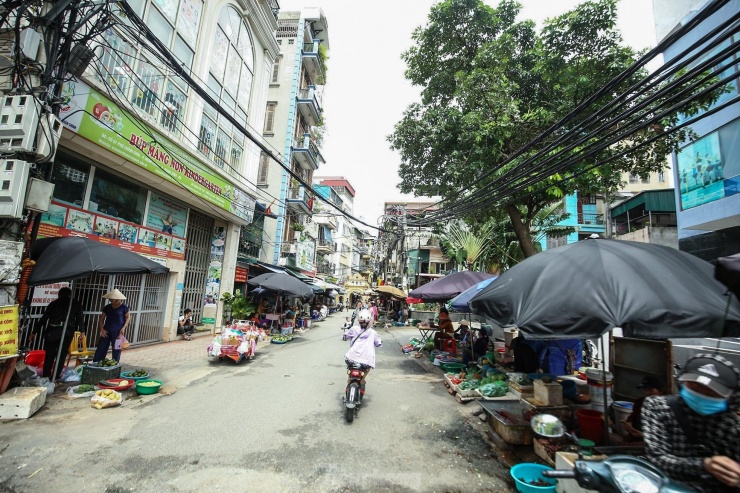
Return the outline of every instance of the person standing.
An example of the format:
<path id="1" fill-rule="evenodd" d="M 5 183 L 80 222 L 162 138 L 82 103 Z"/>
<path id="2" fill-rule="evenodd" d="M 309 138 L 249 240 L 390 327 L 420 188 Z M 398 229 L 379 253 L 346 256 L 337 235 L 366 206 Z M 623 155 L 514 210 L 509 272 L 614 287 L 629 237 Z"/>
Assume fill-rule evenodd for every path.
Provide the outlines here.
<path id="1" fill-rule="evenodd" d="M 74 332 L 78 330 L 85 332 L 82 305 L 76 300 L 72 299 L 72 290 L 68 287 L 64 287 L 59 290 L 57 299 L 49 304 L 41 318 L 35 325 L 30 337 L 32 342 L 42 327 L 46 326 L 44 333 L 44 344 L 45 356 L 42 377 L 51 378 L 53 368 L 61 345 L 60 364 L 56 365 L 56 380 L 61 377 L 63 366 L 61 362 L 65 361 L 72 341 L 74 337 Z M 64 328 L 64 324 L 69 312 L 66 332 Z"/>
<path id="2" fill-rule="evenodd" d="M 738 408 L 738 385 L 740 373 L 733 363 L 716 354 L 697 354 L 686 363 L 683 373 L 678 378 L 681 387 L 679 396 L 656 396 L 645 399 L 642 411 L 643 431 L 646 457 L 673 479 L 684 483 L 699 492 L 707 493 L 739 491 L 740 485 L 740 418 L 737 414 Z"/>
<path id="3" fill-rule="evenodd" d="M 190 341 L 195 328 L 192 319 L 192 309 L 186 308 L 183 315 L 179 317 L 178 322 L 178 334 L 182 335 L 184 340 Z"/>
<path id="4" fill-rule="evenodd" d="M 121 349 L 116 349 L 116 340 L 123 337 L 130 321 L 130 311 L 128 306 L 123 302 L 127 299 L 118 289 L 114 289 L 102 296 L 110 301 L 103 309 L 98 324 L 100 335 L 100 339 L 94 355 L 93 362 L 98 362 L 105 358 L 110 347 L 112 347 L 112 351 L 113 359 L 120 363 Z"/>

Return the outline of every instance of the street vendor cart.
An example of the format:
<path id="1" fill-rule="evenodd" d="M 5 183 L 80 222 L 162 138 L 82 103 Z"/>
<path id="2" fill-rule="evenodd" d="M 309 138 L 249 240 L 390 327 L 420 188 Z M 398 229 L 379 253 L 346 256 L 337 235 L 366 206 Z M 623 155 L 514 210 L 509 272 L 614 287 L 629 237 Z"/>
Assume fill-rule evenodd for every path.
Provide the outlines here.
<path id="1" fill-rule="evenodd" d="M 257 341 L 265 337 L 264 330 L 251 325 L 237 323 L 229 327 L 226 327 L 221 334 L 217 334 L 213 339 L 207 349 L 207 356 L 210 361 L 221 361 L 226 358 L 233 360 L 237 364 L 246 358 L 252 359 L 256 352 L 256 347 Z"/>

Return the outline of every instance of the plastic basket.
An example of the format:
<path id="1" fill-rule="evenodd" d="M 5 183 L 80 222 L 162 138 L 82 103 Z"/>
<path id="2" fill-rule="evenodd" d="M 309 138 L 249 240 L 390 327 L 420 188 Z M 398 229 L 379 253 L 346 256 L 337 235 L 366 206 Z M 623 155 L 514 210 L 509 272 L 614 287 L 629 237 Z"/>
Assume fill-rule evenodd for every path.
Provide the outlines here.
<path id="1" fill-rule="evenodd" d="M 109 380 L 113 378 L 119 378 L 121 374 L 121 364 L 109 367 L 99 367 L 90 365 L 86 365 L 82 371 L 81 384 L 88 384 L 97 385 L 100 380 Z"/>
<path id="2" fill-rule="evenodd" d="M 142 380 L 149 379 L 149 373 L 148 373 L 144 376 L 135 377 L 131 375 L 135 370 L 131 371 L 123 372 L 120 375 L 121 378 L 125 378 L 131 380 L 138 381 Z"/>
<path id="3" fill-rule="evenodd" d="M 136 389 L 137 393 L 141 395 L 145 395 L 156 394 L 162 386 L 163 382 L 159 380 L 149 379 L 148 380 L 144 380 L 136 382 Z M 148 383 L 153 381 L 159 385 L 153 386 L 143 386 L 142 383 Z"/>
<path id="4" fill-rule="evenodd" d="M 107 386 L 102 384 L 102 381 L 98 383 L 98 387 L 102 389 L 108 389 L 115 390 L 119 392 L 127 390 L 134 386 L 136 382 L 132 379 L 120 378 L 116 378 L 108 380 L 103 380 L 118 384 L 118 383 L 122 382 L 126 382 L 126 385 L 120 386 L 119 385 L 113 386 Z"/>

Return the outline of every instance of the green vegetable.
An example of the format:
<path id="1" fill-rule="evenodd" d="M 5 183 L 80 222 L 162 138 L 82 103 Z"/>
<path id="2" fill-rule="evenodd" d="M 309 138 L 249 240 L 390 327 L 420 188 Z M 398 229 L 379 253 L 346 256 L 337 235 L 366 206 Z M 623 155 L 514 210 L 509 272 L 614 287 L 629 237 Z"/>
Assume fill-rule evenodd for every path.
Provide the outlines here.
<path id="1" fill-rule="evenodd" d="M 80 394 L 93 391 L 95 390 L 95 386 L 94 385 L 86 384 L 82 384 L 75 389 L 74 393 Z"/>

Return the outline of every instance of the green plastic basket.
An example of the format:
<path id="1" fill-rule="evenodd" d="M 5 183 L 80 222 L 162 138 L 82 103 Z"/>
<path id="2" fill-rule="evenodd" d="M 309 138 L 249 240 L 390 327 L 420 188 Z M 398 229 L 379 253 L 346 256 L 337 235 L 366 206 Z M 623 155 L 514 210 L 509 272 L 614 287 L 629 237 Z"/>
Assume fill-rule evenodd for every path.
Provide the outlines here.
<path id="1" fill-rule="evenodd" d="M 440 363 L 440 367 L 445 371 L 447 372 L 451 371 L 458 372 L 465 368 L 466 368 L 467 365 L 463 363 Z"/>
<path id="2" fill-rule="evenodd" d="M 136 383 L 136 389 L 138 394 L 143 395 L 148 395 L 157 393 L 163 384 L 163 382 L 158 380 L 150 379 L 145 380 L 141 380 Z M 159 385 L 153 386 L 143 386 L 142 384 L 148 382 L 154 382 Z"/>

